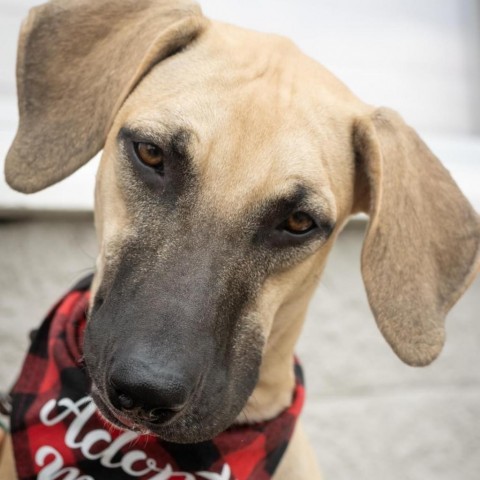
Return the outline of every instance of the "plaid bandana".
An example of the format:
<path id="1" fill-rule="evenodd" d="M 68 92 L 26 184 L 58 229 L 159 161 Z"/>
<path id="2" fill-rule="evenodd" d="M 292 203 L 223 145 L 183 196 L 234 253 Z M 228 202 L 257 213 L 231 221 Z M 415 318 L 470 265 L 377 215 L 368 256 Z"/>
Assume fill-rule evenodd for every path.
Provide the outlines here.
<path id="1" fill-rule="evenodd" d="M 165 442 L 155 437 L 117 429 L 103 419 L 89 396 L 89 380 L 81 366 L 83 333 L 85 328 L 91 276 L 81 282 L 56 305 L 41 326 L 32 344 L 12 394 L 13 402 L 11 425 L 17 471 L 20 480 L 119 480 L 136 478 L 142 480 L 265 480 L 271 479 L 287 447 L 304 400 L 304 391 L 301 367 L 295 364 L 296 385 L 292 405 L 273 420 L 252 425 L 232 426 L 210 441 L 188 445 Z"/>

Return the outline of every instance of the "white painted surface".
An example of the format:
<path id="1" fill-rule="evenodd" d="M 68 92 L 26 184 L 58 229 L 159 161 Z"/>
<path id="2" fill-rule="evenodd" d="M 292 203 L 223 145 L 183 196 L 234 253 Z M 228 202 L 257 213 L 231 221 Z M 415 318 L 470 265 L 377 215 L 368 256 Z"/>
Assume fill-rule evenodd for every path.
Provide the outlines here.
<path id="1" fill-rule="evenodd" d="M 201 4 L 207 16 L 258 30 L 280 33 L 290 37 L 306 52 L 327 66 L 364 100 L 373 104 L 393 107 L 427 138 L 431 147 L 442 159 L 475 205 L 480 209 L 480 125 L 480 8 L 477 0 L 364 0 L 360 2 L 353 0 L 244 0 L 240 2 L 229 0 L 202 0 Z M 0 158 L 4 155 L 15 130 L 17 119 L 14 76 L 17 38 L 20 24 L 29 7 L 39 2 L 32 0 L 0 0 L 0 110 Z M 29 197 L 10 192 L 4 182 L 0 180 L 0 210 L 23 209 L 90 209 L 92 204 L 93 167 L 89 165 L 66 182 Z"/>

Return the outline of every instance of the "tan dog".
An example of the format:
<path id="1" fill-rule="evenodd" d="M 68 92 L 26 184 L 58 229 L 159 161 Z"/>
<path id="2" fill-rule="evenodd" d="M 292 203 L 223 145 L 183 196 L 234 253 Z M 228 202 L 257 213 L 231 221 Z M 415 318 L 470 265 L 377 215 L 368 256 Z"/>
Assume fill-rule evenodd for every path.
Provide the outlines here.
<path id="1" fill-rule="evenodd" d="M 105 416 L 121 426 L 114 396 L 100 372 L 108 371 L 111 378 L 140 351 L 154 349 L 155 355 L 141 359 L 151 370 L 131 367 L 149 383 L 152 372 L 164 367 L 159 352 L 179 336 L 195 350 L 170 361 L 177 393 L 169 410 L 193 394 L 199 399 L 197 413 L 184 407 L 167 424 L 147 428 L 163 438 L 183 443 L 212 437 L 232 423 L 271 419 L 290 404 L 293 386 L 292 357 L 307 307 L 336 237 L 352 213 L 363 211 L 371 217 L 362 253 L 362 271 L 370 305 L 380 330 L 397 355 L 409 365 L 427 365 L 437 357 L 444 342 L 444 317 L 472 281 L 479 265 L 480 220 L 447 172 L 413 130 L 395 112 L 365 105 L 331 74 L 284 38 L 252 32 L 205 19 L 196 5 L 184 0 L 57 0 L 33 10 L 22 29 L 18 58 L 19 130 L 6 161 L 6 180 L 14 189 L 31 194 L 67 177 L 103 148 L 103 156 L 97 177 L 95 218 L 100 248 L 85 346 L 86 363 L 94 383 L 94 397 Z M 277 473 L 275 480 L 311 480 L 320 477 L 311 449 L 299 425 Z M 129 337 L 111 339 L 112 325 L 130 325 Z M 113 361 L 106 352 L 116 344 L 126 345 Z M 122 398 L 132 400 L 128 385 L 122 385 Z M 164 344 L 156 333 L 160 327 L 167 337 Z M 214 388 L 220 391 L 214 401 L 208 393 Z M 204 386 L 193 389 L 201 375 Z M 163 387 L 151 383 L 152 393 Z"/>

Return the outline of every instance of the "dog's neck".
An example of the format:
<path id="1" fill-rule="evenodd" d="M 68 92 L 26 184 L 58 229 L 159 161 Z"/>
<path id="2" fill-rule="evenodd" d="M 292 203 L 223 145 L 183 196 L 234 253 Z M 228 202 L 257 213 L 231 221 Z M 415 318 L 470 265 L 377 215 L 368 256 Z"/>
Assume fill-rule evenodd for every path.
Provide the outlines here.
<path id="1" fill-rule="evenodd" d="M 304 293 L 280 308 L 277 313 L 273 322 L 274 326 L 268 340 L 260 368 L 259 379 L 253 392 L 237 419 L 237 423 L 254 423 L 272 419 L 291 405 L 295 382 L 293 367 L 295 345 L 300 334 L 306 314 L 310 298 L 316 285 L 311 285 Z"/>

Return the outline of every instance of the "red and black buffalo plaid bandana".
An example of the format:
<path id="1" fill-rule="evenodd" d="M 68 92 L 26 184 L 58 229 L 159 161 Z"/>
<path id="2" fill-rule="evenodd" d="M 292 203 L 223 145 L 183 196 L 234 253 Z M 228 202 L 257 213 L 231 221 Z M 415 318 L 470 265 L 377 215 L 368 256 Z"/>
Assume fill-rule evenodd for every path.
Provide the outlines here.
<path id="1" fill-rule="evenodd" d="M 296 384 L 292 405 L 273 420 L 249 426 L 233 426 L 210 441 L 189 445 L 174 444 L 162 441 L 155 437 L 120 430 L 107 423 L 101 416 L 89 396 L 89 380 L 81 366 L 83 334 L 85 327 L 91 277 L 81 282 L 56 305 L 39 329 L 29 351 L 18 380 L 12 392 L 13 404 L 11 427 L 19 480 L 119 480 L 136 478 L 143 480 L 266 480 L 271 479 L 286 449 L 304 401 L 304 390 L 300 366 L 295 364 Z"/>

